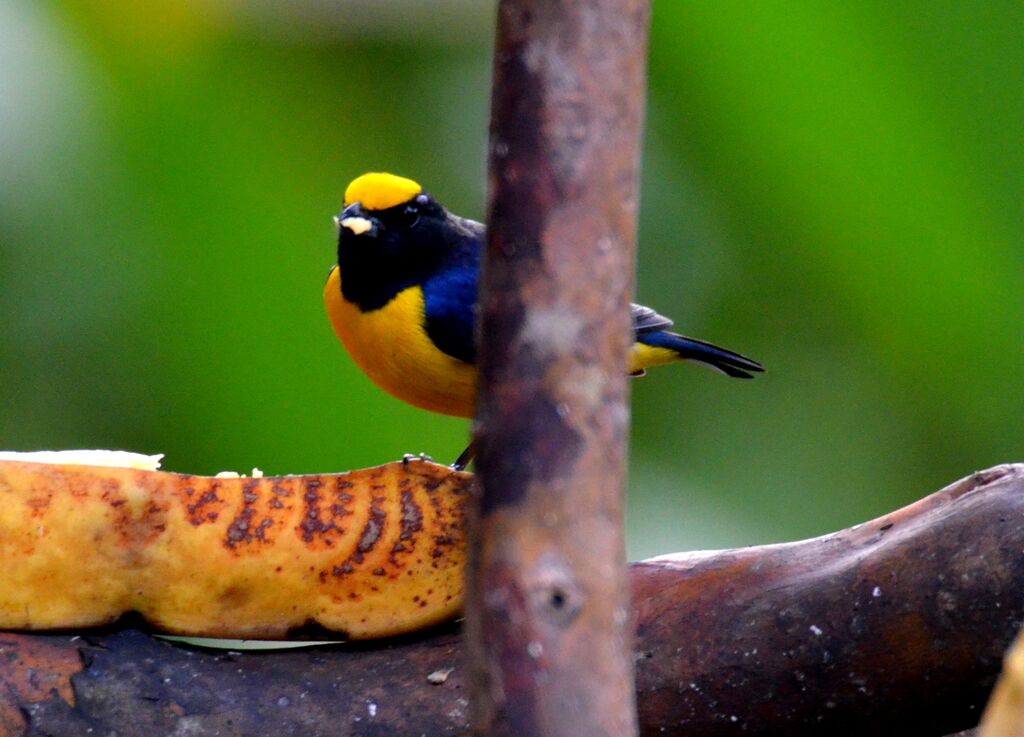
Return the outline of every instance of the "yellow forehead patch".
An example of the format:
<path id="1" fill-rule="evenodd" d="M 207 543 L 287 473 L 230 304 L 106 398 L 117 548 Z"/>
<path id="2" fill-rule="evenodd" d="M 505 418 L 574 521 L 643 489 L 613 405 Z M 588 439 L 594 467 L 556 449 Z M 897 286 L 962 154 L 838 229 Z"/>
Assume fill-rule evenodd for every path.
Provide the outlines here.
<path id="1" fill-rule="evenodd" d="M 353 180 L 348 186 L 345 193 L 344 202 L 345 207 L 358 201 L 366 210 L 383 210 L 407 202 L 423 191 L 421 185 L 410 179 L 386 173 L 373 172 L 364 174 Z"/>

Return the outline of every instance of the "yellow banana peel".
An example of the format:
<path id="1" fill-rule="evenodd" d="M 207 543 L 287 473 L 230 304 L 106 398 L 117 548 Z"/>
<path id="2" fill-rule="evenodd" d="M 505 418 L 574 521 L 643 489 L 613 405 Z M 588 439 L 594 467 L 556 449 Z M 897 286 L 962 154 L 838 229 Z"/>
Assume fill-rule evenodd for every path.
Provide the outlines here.
<path id="1" fill-rule="evenodd" d="M 356 639 L 382 637 L 413 631 L 454 617 L 461 608 L 465 554 L 465 507 L 472 476 L 426 461 L 399 462 L 341 474 L 243 478 L 190 476 L 151 470 L 158 459 L 127 463 L 135 468 L 81 465 L 81 458 L 65 456 L 52 463 L 0 459 L 0 629 L 34 630 L 91 626 L 112 622 L 126 612 L 136 611 L 158 629 L 167 633 L 215 637 L 282 638 L 303 625 L 316 624 Z"/>

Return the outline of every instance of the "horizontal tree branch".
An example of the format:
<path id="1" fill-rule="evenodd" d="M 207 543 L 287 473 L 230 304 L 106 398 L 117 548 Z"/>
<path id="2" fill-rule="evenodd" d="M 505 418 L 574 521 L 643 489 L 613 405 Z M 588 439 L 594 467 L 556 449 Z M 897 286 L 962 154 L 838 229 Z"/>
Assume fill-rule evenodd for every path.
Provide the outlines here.
<path id="1" fill-rule="evenodd" d="M 683 554 L 634 564 L 631 569 L 637 624 L 637 692 L 644 735 L 895 735 L 939 737 L 975 725 L 1024 612 L 1024 466 L 1000 466 L 968 477 L 912 505 L 863 525 L 809 541 L 728 551 Z M 0 735 L 172 734 L 211 735 L 457 735 L 469 728 L 461 635 L 452 627 L 386 643 L 347 644 L 275 653 L 204 651 L 156 639 L 129 627 L 84 635 L 0 635 Z"/>

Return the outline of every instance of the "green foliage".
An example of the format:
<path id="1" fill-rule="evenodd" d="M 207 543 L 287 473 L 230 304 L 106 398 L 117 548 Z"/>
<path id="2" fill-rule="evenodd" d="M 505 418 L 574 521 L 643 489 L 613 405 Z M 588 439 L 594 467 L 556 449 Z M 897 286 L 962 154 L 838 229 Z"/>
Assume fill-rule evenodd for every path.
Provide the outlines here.
<path id="1" fill-rule="evenodd" d="M 1017 459 L 1024 439 L 1022 317 L 1024 149 L 1020 141 L 1024 14 L 1015 3 L 904 3 L 659 3 L 655 6 L 637 298 L 676 318 L 681 329 L 763 360 L 769 374 L 739 383 L 690 367 L 657 370 L 635 384 L 630 544 L 634 556 L 690 547 L 761 542 L 821 533 L 886 511 L 980 467 Z M 165 0 L 159 3 L 15 2 L 0 7 L 0 446 L 13 449 L 108 447 L 168 453 L 167 468 L 200 472 L 259 467 L 270 473 L 335 470 L 384 462 L 411 450 L 453 459 L 465 440 L 466 424 L 406 407 L 373 388 L 344 355 L 323 314 L 320 291 L 333 251 L 332 221 L 348 179 L 372 168 L 416 177 L 453 210 L 479 218 L 482 210 L 491 21 L 482 4 L 451 0 L 423 13 L 417 3 L 320 4 Z"/>

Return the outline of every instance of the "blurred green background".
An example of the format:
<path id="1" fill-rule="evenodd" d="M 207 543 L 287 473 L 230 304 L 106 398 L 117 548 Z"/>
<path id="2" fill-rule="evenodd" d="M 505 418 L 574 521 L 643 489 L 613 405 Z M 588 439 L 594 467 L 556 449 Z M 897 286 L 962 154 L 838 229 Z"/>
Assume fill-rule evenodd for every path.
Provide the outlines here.
<path id="1" fill-rule="evenodd" d="M 676 318 L 680 329 L 759 358 L 769 373 L 753 382 L 737 382 L 691 367 L 658 370 L 632 385 L 634 415 L 628 546 L 633 557 L 690 548 L 769 542 L 823 533 L 890 510 L 983 466 L 1022 459 L 1024 442 L 1024 247 L 1024 6 L 1013 2 L 663 2 L 654 8 L 637 298 Z M 105 447 L 167 453 L 165 468 L 195 472 L 260 468 L 269 473 L 340 470 L 384 462 L 412 450 L 451 460 L 465 443 L 466 423 L 417 411 L 383 394 L 358 372 L 334 338 L 321 306 L 321 287 L 334 250 L 332 221 L 347 181 L 367 169 L 390 170 L 416 178 L 455 211 L 481 217 L 493 6 L 477 0 L 358 2 L 245 0 L 75 1 L 0 0 L 0 447 L 11 450 Z"/>

